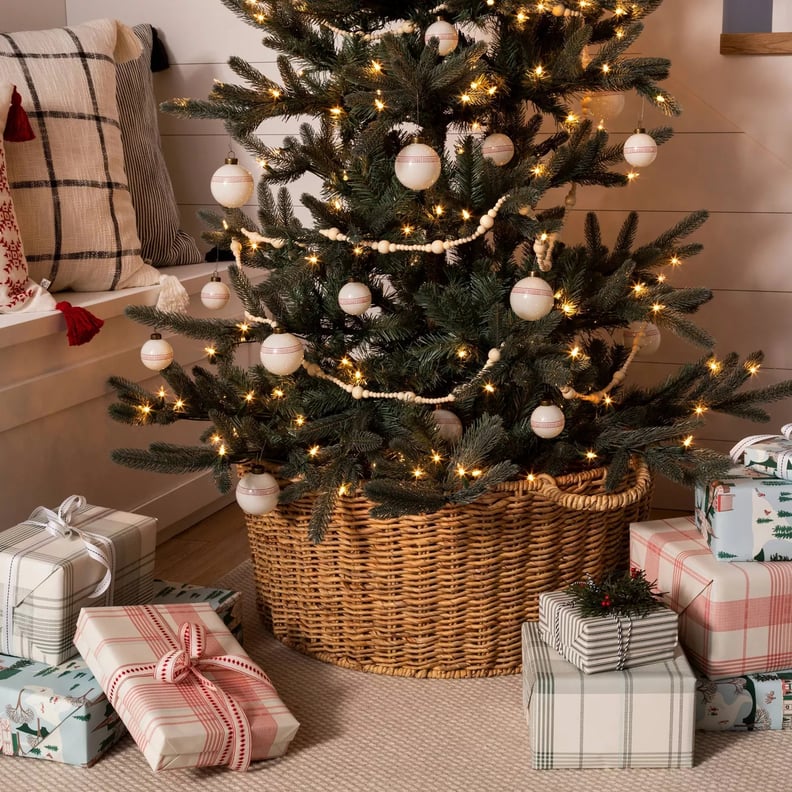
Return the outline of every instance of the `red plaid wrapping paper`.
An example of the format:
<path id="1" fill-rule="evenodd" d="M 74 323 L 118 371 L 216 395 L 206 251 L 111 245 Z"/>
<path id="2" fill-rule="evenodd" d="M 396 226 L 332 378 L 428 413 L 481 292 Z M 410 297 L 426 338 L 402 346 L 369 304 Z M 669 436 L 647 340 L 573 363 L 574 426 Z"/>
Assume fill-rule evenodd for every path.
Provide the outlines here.
<path id="1" fill-rule="evenodd" d="M 226 764 L 235 765 L 235 741 L 245 746 L 252 760 L 272 758 L 284 754 L 299 725 L 278 696 L 268 679 L 254 664 L 208 603 L 175 604 L 126 607 L 84 608 L 79 617 L 75 639 L 76 646 L 153 770 Z M 204 635 L 196 652 L 188 640 L 182 647 L 183 625 L 202 625 Z M 174 668 L 185 672 L 184 680 L 172 682 L 162 681 L 162 666 L 168 657 Z M 240 717 L 248 726 L 235 736 L 235 724 Z M 206 681 L 212 689 L 207 694 Z"/>
<path id="2" fill-rule="evenodd" d="M 630 526 L 630 558 L 632 567 L 644 569 L 648 580 L 654 580 L 668 603 L 679 615 L 679 637 L 688 657 L 709 678 L 735 676 L 748 673 L 781 670 L 792 666 L 792 562 L 722 562 L 714 557 L 691 517 L 635 523 Z"/>

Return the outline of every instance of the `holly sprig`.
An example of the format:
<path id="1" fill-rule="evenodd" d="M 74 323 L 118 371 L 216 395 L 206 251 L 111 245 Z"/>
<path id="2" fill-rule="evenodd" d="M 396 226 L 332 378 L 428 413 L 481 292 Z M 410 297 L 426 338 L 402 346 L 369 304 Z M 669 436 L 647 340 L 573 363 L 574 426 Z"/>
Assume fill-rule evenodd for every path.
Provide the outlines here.
<path id="1" fill-rule="evenodd" d="M 610 574 L 597 583 L 590 575 L 585 580 L 576 582 L 567 587 L 565 591 L 579 608 L 581 615 L 586 617 L 611 615 L 643 618 L 650 612 L 664 606 L 661 593 L 656 590 L 656 581 L 650 582 L 646 580 L 645 571 L 640 569 L 633 569 L 622 574 Z"/>

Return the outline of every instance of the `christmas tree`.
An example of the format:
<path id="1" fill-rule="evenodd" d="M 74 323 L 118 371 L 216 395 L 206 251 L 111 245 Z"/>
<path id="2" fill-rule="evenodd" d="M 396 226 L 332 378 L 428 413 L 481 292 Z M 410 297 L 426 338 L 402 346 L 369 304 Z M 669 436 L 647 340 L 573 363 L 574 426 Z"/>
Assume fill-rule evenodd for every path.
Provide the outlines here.
<path id="1" fill-rule="evenodd" d="M 167 355 L 161 373 L 174 396 L 152 393 L 124 378 L 110 380 L 119 397 L 110 414 L 129 424 L 168 424 L 182 419 L 206 422 L 199 446 L 185 447 L 165 443 L 114 452 L 117 463 L 171 473 L 212 468 L 221 491 L 231 488 L 237 465 L 268 470 L 282 483 L 260 511 L 304 496 L 315 499 L 310 538 L 320 541 L 339 497 L 362 489 L 378 517 L 434 512 L 447 504 L 467 504 L 501 482 L 543 473 L 554 476 L 604 465 L 608 489 L 616 488 L 638 459 L 669 479 L 686 484 L 724 474 L 730 460 L 692 442 L 692 433 L 709 411 L 767 421 L 760 404 L 791 395 L 792 382 L 755 390 L 742 387 L 760 367 L 762 355 L 714 357 L 714 340 L 689 317 L 713 295 L 706 288 L 674 288 L 670 276 L 674 265 L 700 252 L 689 236 L 707 219 L 696 211 L 652 241 L 637 244 L 638 216 L 631 213 L 613 240 L 604 240 L 596 215 L 586 216 L 584 240 L 566 239 L 563 225 L 579 188 L 624 186 L 673 134 L 667 126 L 638 131 L 625 142 L 611 143 L 602 119 L 632 91 L 660 118 L 681 112 L 673 96 L 661 87 L 671 67 L 667 59 L 629 55 L 648 17 L 662 0 L 570 0 L 565 3 L 470 0 L 383 2 L 221 0 L 238 18 L 262 31 L 264 46 L 279 53 L 277 81 L 235 56 L 228 62 L 241 84 L 215 83 L 207 99 L 172 99 L 164 108 L 183 117 L 222 119 L 233 139 L 261 163 L 255 220 L 239 209 L 248 196 L 218 192 L 225 211 L 205 214 L 208 241 L 235 254 L 228 276 L 246 311 L 239 321 L 207 319 L 140 306 L 127 311 L 137 322 L 208 342 L 208 364 L 187 372 Z M 660 333 L 675 333 L 699 348 L 698 358 L 658 384 L 631 384 L 630 367 Z M 256 133 L 260 123 L 274 117 L 302 119 L 299 133 L 270 148 Z M 296 218 L 291 183 L 307 173 L 319 178 L 322 190 L 298 197 L 313 219 L 307 226 Z M 248 343 L 261 348 L 261 365 L 238 366 L 235 351 Z M 254 286 L 245 273 L 252 268 L 266 269 L 269 277 Z"/>

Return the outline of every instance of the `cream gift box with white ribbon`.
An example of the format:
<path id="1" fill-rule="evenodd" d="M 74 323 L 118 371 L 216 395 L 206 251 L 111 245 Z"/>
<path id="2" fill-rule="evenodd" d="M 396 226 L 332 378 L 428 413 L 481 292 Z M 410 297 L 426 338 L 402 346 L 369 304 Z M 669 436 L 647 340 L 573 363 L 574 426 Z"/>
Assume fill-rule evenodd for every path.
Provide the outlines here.
<path id="1" fill-rule="evenodd" d="M 87 504 L 82 496 L 71 496 L 56 509 L 40 507 L 25 521 L 0 533 L 0 653 L 58 666 L 76 654 L 73 638 L 80 609 L 88 605 L 138 604 L 151 601 L 153 594 L 153 574 L 157 524 L 154 518 Z"/>
<path id="2" fill-rule="evenodd" d="M 247 655 L 209 603 L 184 603 L 130 607 L 84 608 L 80 615 L 74 643 L 153 770 L 222 765 L 245 771 L 251 761 L 276 757 L 284 754 L 299 726 L 262 670 Z"/>

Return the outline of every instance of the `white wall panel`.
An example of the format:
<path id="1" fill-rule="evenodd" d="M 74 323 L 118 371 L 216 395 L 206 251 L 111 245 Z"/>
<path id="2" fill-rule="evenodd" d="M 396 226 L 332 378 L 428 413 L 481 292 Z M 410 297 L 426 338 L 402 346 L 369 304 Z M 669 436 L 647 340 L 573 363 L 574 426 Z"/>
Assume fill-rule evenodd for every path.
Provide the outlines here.
<path id="1" fill-rule="evenodd" d="M 699 312 L 699 320 L 716 338 L 718 355 L 733 350 L 746 353 L 762 347 L 768 358 L 759 385 L 792 377 L 792 357 L 787 340 L 792 330 L 792 268 L 788 263 L 792 240 L 792 141 L 788 98 L 790 56 L 730 57 L 718 53 L 723 0 L 667 0 L 648 20 L 634 55 L 667 57 L 672 61 L 671 79 L 663 86 L 675 94 L 685 112 L 679 119 L 668 119 L 635 97 L 628 97 L 623 113 L 608 124 L 615 142 L 624 140 L 635 127 L 642 112 L 646 128 L 670 124 L 677 133 L 633 186 L 620 190 L 581 188 L 563 235 L 564 241 L 579 242 L 586 209 L 597 210 L 609 245 L 628 210 L 640 211 L 639 241 L 648 241 L 691 210 L 708 209 L 710 220 L 689 239 L 703 243 L 705 251 L 669 275 L 673 284 L 713 288 L 716 298 Z M 138 0 L 133 5 L 119 0 L 65 0 L 69 23 L 100 16 L 116 16 L 129 23 L 150 22 L 159 29 L 172 58 L 172 69 L 154 77 L 159 100 L 182 96 L 206 98 L 214 79 L 235 82 L 226 60 L 236 54 L 276 78 L 275 55 L 261 47 L 259 32 L 241 22 L 217 0 Z M 163 143 L 186 228 L 198 237 L 203 227 L 195 215 L 200 207 L 215 208 L 208 189 L 209 177 L 225 156 L 229 142 L 221 123 L 160 116 Z M 635 378 L 663 377 L 679 363 L 696 355 L 695 349 L 666 336 L 655 359 L 635 364 Z M 726 451 L 740 436 L 763 428 L 731 419 L 713 418 L 701 433 L 701 442 Z M 655 504 L 667 507 L 692 508 L 692 495 L 660 482 Z M 298 130 L 299 121 L 272 121 L 260 130 L 272 143 Z M 772 425 L 788 420 L 792 404 L 771 405 Z M 317 181 L 293 185 L 296 205 L 301 191 L 319 189 Z M 564 201 L 559 190 L 545 201 L 546 205 Z M 255 173 L 255 166 L 238 151 L 241 160 Z"/>

